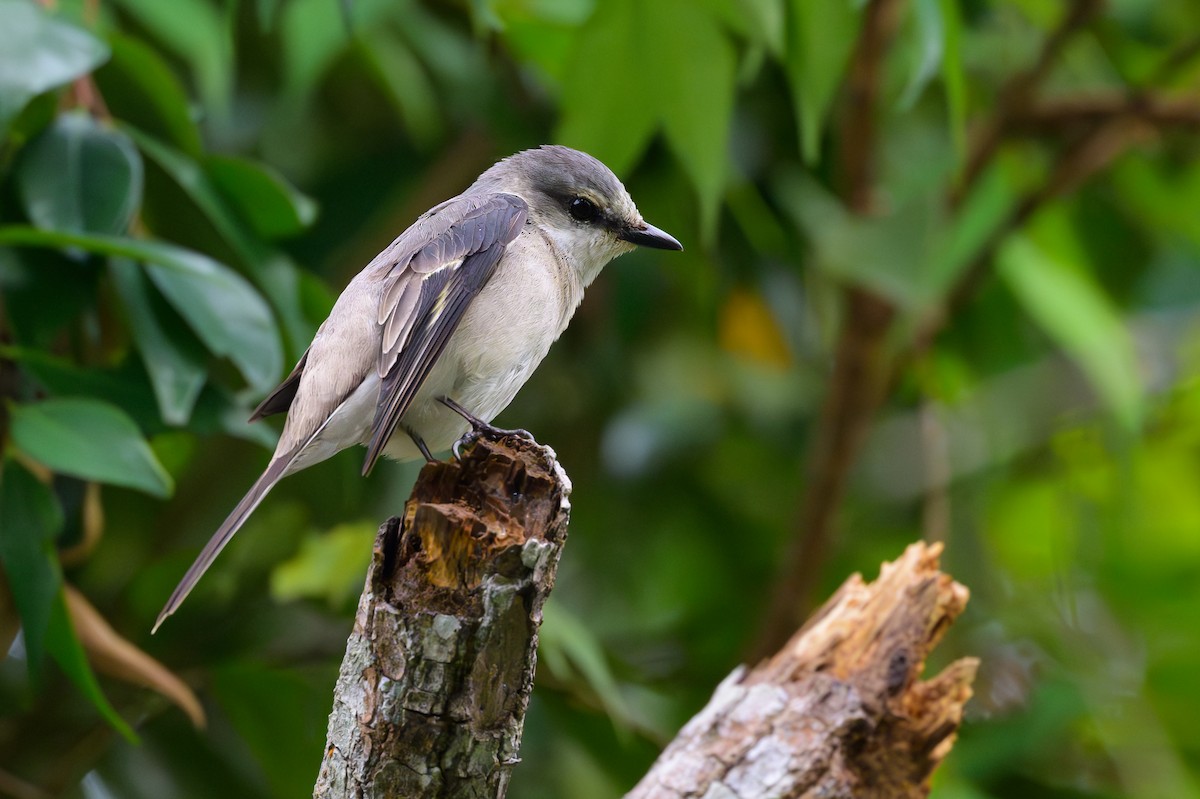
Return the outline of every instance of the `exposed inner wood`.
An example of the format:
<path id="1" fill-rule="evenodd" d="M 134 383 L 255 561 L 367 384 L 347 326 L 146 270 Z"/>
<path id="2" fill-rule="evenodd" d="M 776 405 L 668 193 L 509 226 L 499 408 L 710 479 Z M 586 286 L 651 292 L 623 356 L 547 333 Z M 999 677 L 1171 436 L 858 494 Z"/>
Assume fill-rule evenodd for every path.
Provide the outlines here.
<path id="1" fill-rule="evenodd" d="M 381 527 L 337 685 L 324 757 L 314 797 L 429 797 L 502 796 L 518 753 L 525 710 L 532 687 L 537 637 L 543 603 L 551 589 L 567 529 L 570 484 L 549 450 L 520 439 L 478 442 L 461 460 L 430 464 L 423 469 L 401 519 L 392 518 Z"/>

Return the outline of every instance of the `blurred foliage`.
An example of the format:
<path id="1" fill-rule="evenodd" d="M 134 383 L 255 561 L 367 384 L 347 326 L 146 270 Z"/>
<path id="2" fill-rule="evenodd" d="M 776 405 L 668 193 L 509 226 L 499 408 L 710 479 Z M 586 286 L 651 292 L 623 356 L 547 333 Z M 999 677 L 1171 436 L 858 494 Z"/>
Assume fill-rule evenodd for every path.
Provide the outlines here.
<path id="1" fill-rule="evenodd" d="M 750 653 L 795 528 L 836 348 L 857 322 L 844 303 L 848 289 L 869 291 L 895 313 L 882 345 L 896 367 L 855 465 L 818 595 L 926 534 L 947 540 L 946 569 L 973 589 L 973 602 L 938 656 L 981 655 L 984 664 L 970 718 L 935 785 L 935 797 L 1200 797 L 1200 258 L 1200 6 L 1192 0 L 1115 0 L 1091 16 L 1088 0 L 915 0 L 899 3 L 872 100 L 857 92 L 858 43 L 879 0 L 353 0 L 0 1 L 0 641 L 0 784 L 25 784 L 27 797 L 302 796 L 315 779 L 331 691 L 376 524 L 401 507 L 416 467 L 388 464 L 364 482 L 354 451 L 287 480 L 267 501 L 178 615 L 150 639 L 151 620 L 200 546 L 265 463 L 275 433 L 244 418 L 302 351 L 343 284 L 422 210 L 457 192 L 498 157 L 550 140 L 587 149 L 621 174 L 648 219 L 685 241 L 686 253 L 622 257 L 597 281 L 569 331 L 500 422 L 527 427 L 556 448 L 575 483 L 571 540 L 544 627 L 542 661 L 511 797 L 619 797 L 720 680 Z M 847 164 L 867 156 L 875 165 L 870 213 L 847 200 Z M 865 155 L 843 124 L 870 101 L 876 135 Z"/>

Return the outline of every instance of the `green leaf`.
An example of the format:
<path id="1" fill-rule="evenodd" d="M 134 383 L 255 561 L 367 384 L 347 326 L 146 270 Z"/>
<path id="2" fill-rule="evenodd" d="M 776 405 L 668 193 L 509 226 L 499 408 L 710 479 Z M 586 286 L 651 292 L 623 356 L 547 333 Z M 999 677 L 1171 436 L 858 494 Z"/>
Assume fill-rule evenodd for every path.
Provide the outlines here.
<path id="1" fill-rule="evenodd" d="M 163 138 L 192 157 L 200 157 L 202 150 L 201 138 L 187 93 L 173 70 L 154 49 L 138 39 L 111 34 L 112 59 L 94 75 L 112 114 L 123 122 Z"/>
<path id="2" fill-rule="evenodd" d="M 1022 235 L 1007 240 L 998 255 L 997 262 L 1000 275 L 1029 314 L 1081 367 L 1121 423 L 1133 430 L 1140 424 L 1142 389 L 1132 340 L 1116 309 L 1102 291 L 1078 270 L 1058 259 Z"/>
<path id="3" fill-rule="evenodd" d="M 63 580 L 53 542 L 63 523 L 62 511 L 51 490 L 15 461 L 9 460 L 0 464 L 0 559 L 20 618 L 31 682 L 37 687 L 41 684 L 45 654 L 49 653 L 68 676 L 115 729 L 132 742 L 137 737 L 103 695 L 70 622 L 62 591 Z"/>
<path id="4" fill-rule="evenodd" d="M 785 4 L 780 0 L 701 0 L 701 4 L 727 26 L 754 46 L 763 48 L 773 57 L 782 57 L 785 50 Z"/>
<path id="5" fill-rule="evenodd" d="M 363 54 L 372 68 L 372 72 L 396 107 L 411 138 L 422 146 L 429 146 L 438 138 L 443 128 L 441 108 L 436 90 L 427 72 L 409 46 L 385 28 L 372 29 L 370 36 L 361 42 Z"/>
<path id="6" fill-rule="evenodd" d="M 314 89 L 318 81 L 335 58 L 347 45 L 348 39 L 342 17 L 334 2 L 327 0 L 294 0 L 284 5 L 280 19 L 280 29 L 284 94 L 291 102 L 296 103 L 307 97 Z"/>
<path id="7" fill-rule="evenodd" d="M 205 171 L 228 204 L 243 218 L 247 219 L 258 235 L 268 239 L 283 238 L 302 232 L 315 220 L 317 213 L 316 203 L 293 186 L 281 175 L 268 167 L 245 159 L 227 156 L 213 156 L 205 161 Z"/>
<path id="8" fill-rule="evenodd" d="M 359 522 L 339 525 L 328 532 L 306 536 L 295 556 L 275 567 L 271 575 L 271 593 L 277 600 L 284 601 L 307 597 L 324 599 L 334 609 L 347 606 L 354 601 L 361 589 L 377 528 L 375 522 Z"/>
<path id="9" fill-rule="evenodd" d="M 642 154 L 658 122 L 656 93 L 652 76 L 648 74 L 643 64 L 642 25 L 638 7 L 630 0 L 607 0 L 598 4 L 592 18 L 581 28 L 574 54 L 565 71 L 561 95 L 561 116 L 555 139 L 594 155 L 619 174 L 627 172 Z M 595 69 L 596 64 L 605 64 L 605 69 Z"/>
<path id="10" fill-rule="evenodd" d="M 273 388 L 282 370 L 282 350 L 270 311 L 262 299 L 243 278 L 214 260 L 186 250 L 155 244 L 153 249 L 164 248 L 164 252 L 146 251 L 146 269 L 151 279 L 213 353 L 230 358 L 257 392 Z"/>
<path id="11" fill-rule="evenodd" d="M 11 406 L 11 432 L 13 443 L 29 457 L 56 472 L 105 483 L 138 489 L 159 497 L 169 496 L 173 489 L 172 480 L 158 461 L 136 425 L 123 411 L 107 403 L 88 398 L 53 398 L 36 403 Z"/>
<path id="12" fill-rule="evenodd" d="M 116 731 L 122 735 L 128 742 L 136 744 L 139 739 L 128 724 L 112 706 L 102 692 L 71 622 L 60 585 L 53 602 L 46 638 L 47 650 L 69 678 Z"/>
<path id="13" fill-rule="evenodd" d="M 30 99 L 89 72 L 109 56 L 106 46 L 86 31 L 52 17 L 37 4 L 26 0 L 0 0 L 0 86 L 0 138 L 4 135 L 11 121 Z"/>
<path id="14" fill-rule="evenodd" d="M 667 141 L 696 187 L 700 198 L 701 228 L 709 239 L 715 234 L 717 213 L 727 177 L 729 136 L 734 100 L 737 59 L 733 45 L 712 16 L 703 12 L 689 0 L 665 0 L 643 6 L 643 31 L 656 31 L 654 43 L 643 42 L 648 58 L 649 75 L 655 75 L 655 91 Z M 704 53 L 704 58 L 696 58 L 695 53 Z"/>
<path id="15" fill-rule="evenodd" d="M 898 105 L 903 109 L 910 109 L 938 71 L 943 61 L 946 41 L 945 24 L 943 17 L 943 0 L 914 0 L 915 30 L 917 41 L 917 59 Z"/>
<path id="16" fill-rule="evenodd" d="M 572 57 L 578 29 L 594 12 L 594 1 L 585 0 L 496 0 L 495 9 L 505 25 L 504 42 L 519 61 L 530 67 L 541 70 L 551 84 L 561 84 L 565 66 Z"/>
<path id="17" fill-rule="evenodd" d="M 562 117 L 557 139 L 596 155 L 618 173 L 628 170 L 642 153 L 656 127 L 661 124 L 667 140 L 699 193 L 703 228 L 711 232 L 727 175 L 729 134 L 738 61 L 733 45 L 709 9 L 681 0 L 665 0 L 651 4 L 637 4 L 629 0 L 612 0 L 599 5 L 592 20 L 581 31 L 574 58 L 566 70 L 562 92 Z"/>
<path id="18" fill-rule="evenodd" d="M 860 16 L 859 4 L 846 0 L 799 0 L 789 4 L 790 11 L 788 48 L 785 66 L 791 87 L 801 138 L 801 149 L 805 162 L 811 165 L 818 160 L 821 134 L 837 88 L 841 81 L 857 36 Z"/>
<path id="19" fill-rule="evenodd" d="M 230 358 L 254 389 L 263 392 L 273 387 L 282 370 L 282 351 L 271 313 L 265 302 L 240 275 L 205 255 L 164 243 L 118 237 L 42 231 L 20 226 L 0 227 L 0 244 L 37 246 L 56 248 L 77 248 L 103 255 L 125 257 L 146 264 L 147 271 L 157 286 L 210 350 L 217 355 Z"/>
<path id="20" fill-rule="evenodd" d="M 110 265 L 113 283 L 123 303 L 133 336 L 151 379 L 163 421 L 169 425 L 182 426 L 186 424 L 207 377 L 203 347 L 152 287 L 150 281 L 137 264 L 127 259 L 113 258 Z"/>
<path id="21" fill-rule="evenodd" d="M 35 685 L 40 684 L 46 637 L 55 598 L 60 593 L 61 579 L 54 550 L 54 540 L 63 524 L 62 512 L 51 491 L 23 467 L 10 459 L 0 463 L 0 556 L 21 622 L 30 676 Z"/>
<path id="22" fill-rule="evenodd" d="M 212 670 L 212 690 L 233 727 L 265 774 L 271 786 L 273 796 L 300 796 L 312 791 L 312 775 L 305 769 L 297 768 L 297 763 L 309 763 L 313 752 L 319 753 L 325 737 L 328 703 L 327 690 L 301 678 L 294 669 L 271 668 L 243 660 L 236 660 Z"/>
<path id="23" fill-rule="evenodd" d="M 1002 167 L 994 166 L 985 171 L 977 181 L 973 191 L 967 196 L 953 216 L 937 250 L 928 254 L 929 272 L 934 290 L 940 294 L 969 266 L 977 254 L 982 251 L 989 237 L 999 230 L 1012 211 L 1018 189 Z"/>
<path id="24" fill-rule="evenodd" d="M 863 217 L 847 212 L 839 200 L 805 175 L 785 174 L 776 179 L 776 190 L 783 206 L 811 240 L 819 269 L 839 278 L 869 287 L 908 310 L 918 310 L 936 299 L 947 271 L 938 259 L 930 257 L 941 232 L 937 215 L 941 207 L 939 198 L 917 197 L 883 216 Z"/>
<path id="25" fill-rule="evenodd" d="M 963 63 L 962 46 L 963 24 L 957 0 L 939 0 L 944 33 L 943 56 L 941 60 L 941 70 L 949 119 L 951 135 L 957 157 L 960 162 L 965 158 L 966 147 L 967 85 Z"/>
<path id="26" fill-rule="evenodd" d="M 51 355 L 41 349 L 32 348 L 0 347 L 4 357 L 20 362 L 23 371 L 42 394 L 54 396 L 87 396 L 119 407 L 139 424 L 140 429 L 147 429 L 158 423 L 160 416 L 152 394 L 152 389 L 143 371 L 134 364 L 130 367 L 129 362 L 115 369 L 80 367 L 69 360 Z"/>
<path id="27" fill-rule="evenodd" d="M 233 80 L 233 46 L 229 28 L 217 7 L 203 0 L 173 0 L 169 4 L 155 0 L 117 0 L 116 5 L 120 6 L 165 46 L 189 63 L 205 106 L 218 121 L 223 123 L 230 117 Z"/>
<path id="28" fill-rule="evenodd" d="M 275 308 L 281 322 L 290 347 L 297 354 L 307 347 L 315 331 L 315 326 L 308 321 L 302 309 L 299 271 L 286 256 L 269 247 L 249 232 L 243 220 L 233 212 L 209 176 L 195 160 L 136 130 L 129 129 L 129 133 L 147 158 L 157 164 L 178 184 L 236 254 Z"/>
<path id="29" fill-rule="evenodd" d="M 601 703 L 612 720 L 628 724 L 632 716 L 599 641 L 579 618 L 557 606 L 547 605 L 543 608 L 544 620 L 539 635 L 539 654 L 546 658 L 548 664 L 559 679 L 569 683 L 576 672 Z"/>
<path id="30" fill-rule="evenodd" d="M 278 10 L 279 4 L 279 0 L 256 0 L 255 7 L 258 24 L 261 31 L 270 33 L 269 32 L 273 31 Z"/>
<path id="31" fill-rule="evenodd" d="M 39 228 L 75 232 L 120 233 L 125 231 L 141 202 L 143 171 L 141 159 L 129 138 L 119 131 L 102 128 L 85 112 L 70 112 L 59 116 L 55 123 L 24 148 L 15 175 L 16 185 L 29 219 Z"/>

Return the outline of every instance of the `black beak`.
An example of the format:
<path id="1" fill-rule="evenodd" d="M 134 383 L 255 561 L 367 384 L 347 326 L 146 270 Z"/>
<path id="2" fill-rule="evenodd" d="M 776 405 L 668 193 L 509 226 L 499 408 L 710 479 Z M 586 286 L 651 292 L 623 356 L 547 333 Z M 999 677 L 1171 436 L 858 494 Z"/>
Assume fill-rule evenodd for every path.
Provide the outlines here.
<path id="1" fill-rule="evenodd" d="M 618 238 L 636 245 L 657 249 L 681 251 L 683 247 L 679 241 L 665 231 L 643 222 L 640 226 L 623 228 L 618 234 Z"/>

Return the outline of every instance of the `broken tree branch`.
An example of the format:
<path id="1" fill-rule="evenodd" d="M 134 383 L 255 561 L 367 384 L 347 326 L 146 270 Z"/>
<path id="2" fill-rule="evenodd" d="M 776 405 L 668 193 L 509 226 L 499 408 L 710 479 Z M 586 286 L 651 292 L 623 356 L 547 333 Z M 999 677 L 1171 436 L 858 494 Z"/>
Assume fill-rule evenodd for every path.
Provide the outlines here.
<path id="1" fill-rule="evenodd" d="M 570 484 L 548 448 L 513 437 L 498 443 L 481 440 L 459 460 L 425 465 L 401 519 L 393 518 L 381 526 L 336 688 L 324 756 L 314 794 L 317 799 L 365 799 L 369 797 L 502 797 L 517 758 L 525 712 L 533 682 L 537 633 L 567 532 Z"/>
<path id="2" fill-rule="evenodd" d="M 930 679 L 920 680 L 927 656 L 968 602 L 968 590 L 937 569 L 941 544 L 912 544 L 896 562 L 884 565 L 877 581 L 867 584 L 857 575 L 850 577 L 783 649 L 750 671 L 740 667 L 719 686 L 709 704 L 688 723 L 626 799 L 798 799 L 802 797 L 903 799 L 928 796 L 930 777 L 952 746 L 979 662 L 974 658 L 961 658 Z"/>

